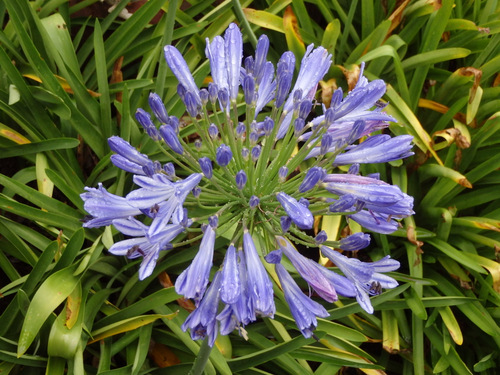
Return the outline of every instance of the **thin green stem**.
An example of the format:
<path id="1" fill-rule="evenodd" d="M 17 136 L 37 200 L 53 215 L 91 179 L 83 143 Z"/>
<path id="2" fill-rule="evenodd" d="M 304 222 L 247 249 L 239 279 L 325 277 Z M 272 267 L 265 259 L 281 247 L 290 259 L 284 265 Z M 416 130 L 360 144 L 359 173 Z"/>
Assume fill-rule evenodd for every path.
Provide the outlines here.
<path id="1" fill-rule="evenodd" d="M 204 370 L 209 358 L 212 348 L 208 343 L 209 338 L 207 336 L 201 344 L 200 349 L 191 369 L 187 375 L 199 375 L 203 374 Z"/>

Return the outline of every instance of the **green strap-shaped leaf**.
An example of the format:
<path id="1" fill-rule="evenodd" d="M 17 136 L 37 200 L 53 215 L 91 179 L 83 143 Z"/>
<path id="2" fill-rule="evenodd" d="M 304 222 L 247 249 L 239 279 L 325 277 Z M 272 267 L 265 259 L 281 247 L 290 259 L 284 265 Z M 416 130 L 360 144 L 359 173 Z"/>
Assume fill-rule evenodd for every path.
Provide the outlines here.
<path id="1" fill-rule="evenodd" d="M 48 277 L 35 294 L 27 312 L 21 331 L 18 347 L 17 356 L 20 357 L 25 353 L 33 341 L 41 327 L 48 317 L 66 298 L 74 289 L 79 279 L 73 275 L 77 265 L 65 268 L 55 273 Z"/>

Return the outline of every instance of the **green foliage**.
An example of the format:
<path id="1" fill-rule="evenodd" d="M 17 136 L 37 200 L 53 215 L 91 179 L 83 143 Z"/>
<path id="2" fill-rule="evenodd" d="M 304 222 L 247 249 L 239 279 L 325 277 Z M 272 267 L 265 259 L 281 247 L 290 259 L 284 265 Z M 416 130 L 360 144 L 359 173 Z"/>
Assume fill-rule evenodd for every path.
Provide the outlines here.
<path id="1" fill-rule="evenodd" d="M 109 5 L 95 1 L 7 0 L 0 3 L 0 141 L 2 164 L 0 178 L 0 266 L 3 281 L 0 287 L 0 369 L 1 373 L 94 374 L 187 374 L 201 349 L 180 327 L 188 313 L 164 274 L 179 275 L 197 250 L 189 244 L 167 256 L 151 277 L 138 283 L 136 263 L 107 254 L 116 234 L 111 230 L 82 230 L 80 220 L 85 214 L 79 196 L 85 186 L 94 186 L 101 180 L 113 194 L 126 192 L 133 182 L 110 163 L 106 138 L 115 133 L 166 162 L 153 143 L 141 132 L 133 117 L 136 107 L 145 107 L 148 91 L 154 91 L 164 98 L 169 113 L 181 116 L 184 110 L 176 93 L 176 82 L 162 58 L 162 46 L 173 43 L 183 53 L 199 85 L 210 71 L 204 56 L 204 40 L 221 34 L 230 22 L 239 22 L 248 43 L 254 46 L 259 35 L 265 32 L 271 39 L 270 57 L 276 61 L 284 50 L 291 49 L 299 61 L 309 43 L 325 46 L 335 58 L 321 91 L 324 96 L 332 85 L 348 87 L 357 75 L 356 66 L 365 60 L 367 77 L 387 81 L 387 111 L 399 121 L 391 127 L 392 133 L 414 135 L 417 155 L 401 165 L 367 168 L 366 173 L 378 172 L 415 198 L 415 214 L 392 236 L 376 235 L 370 258 L 377 259 L 389 253 L 404 265 L 395 277 L 402 285 L 373 299 L 375 315 L 364 314 L 358 304 L 342 301 L 328 307 L 331 317 L 319 321 L 316 340 L 301 337 L 285 304 L 278 304 L 276 321 L 266 320 L 247 326 L 248 340 L 235 334 L 218 339 L 204 371 L 208 374 L 312 374 L 333 374 L 346 367 L 400 374 L 446 373 L 451 374 L 495 374 L 500 344 L 500 266 L 498 262 L 500 243 L 500 119 L 499 115 L 500 7 L 496 0 L 384 1 L 305 0 L 192 2 L 149 0 L 126 19 L 126 0 L 108 12 Z M 284 301 L 281 290 L 275 287 L 275 294 Z M 330 223 L 329 232 L 341 230 Z"/>

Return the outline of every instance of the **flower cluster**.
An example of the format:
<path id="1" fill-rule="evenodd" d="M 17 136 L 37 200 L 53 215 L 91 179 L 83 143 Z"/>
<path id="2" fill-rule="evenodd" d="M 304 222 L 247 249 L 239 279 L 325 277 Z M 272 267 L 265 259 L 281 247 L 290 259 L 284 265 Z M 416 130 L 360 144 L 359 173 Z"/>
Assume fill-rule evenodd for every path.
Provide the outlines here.
<path id="1" fill-rule="evenodd" d="M 111 194 L 101 185 L 82 194 L 86 211 L 90 214 L 84 226 L 89 227 L 112 225 L 128 238 L 114 244 L 109 250 L 113 254 L 143 259 L 138 273 L 141 280 L 151 275 L 162 251 L 167 251 L 179 245 L 179 236 L 188 231 L 200 234 L 199 251 L 190 264 L 176 279 L 175 288 L 179 294 L 194 300 L 196 307 L 184 323 L 183 330 L 190 329 L 192 339 L 208 337 L 211 346 L 218 334 L 228 334 L 236 329 L 245 336 L 244 326 L 260 317 L 273 317 L 276 312 L 272 282 L 268 272 L 275 275 L 299 329 L 305 337 L 310 337 L 317 325 L 317 317 L 329 316 L 324 306 L 304 293 L 288 272 L 282 259 L 284 255 L 315 293 L 327 302 L 335 302 L 339 296 L 355 297 L 366 312 L 373 313 L 369 296 L 381 293 L 382 288 L 394 288 L 398 282 L 383 273 L 398 269 L 399 263 L 389 257 L 368 264 L 338 251 L 357 251 L 370 244 L 370 235 L 363 233 L 354 233 L 338 241 L 329 240 L 323 230 L 312 237 L 315 218 L 325 215 L 342 215 L 372 232 L 391 233 L 397 229 L 399 219 L 412 214 L 413 199 L 395 186 L 381 181 L 377 175 L 361 176 L 359 165 L 365 163 L 383 163 L 411 156 L 411 136 L 392 136 L 373 132 L 386 128 L 393 118 L 384 112 L 380 100 L 385 91 L 383 80 L 368 81 L 363 75 L 363 64 L 356 86 L 345 97 L 341 89 L 336 90 L 320 115 L 314 115 L 314 100 L 318 83 L 330 69 L 331 55 L 322 47 L 308 46 L 294 83 L 295 55 L 286 51 L 275 66 L 266 59 L 270 40 L 263 34 L 258 41 L 255 56 L 243 58 L 242 32 L 232 23 L 223 35 L 207 41 L 206 54 L 211 66 L 211 82 L 204 88 L 199 89 L 182 55 L 173 45 L 164 47 L 166 62 L 179 82 L 177 92 L 189 114 L 183 122 L 168 113 L 160 97 L 154 93 L 149 96 L 149 104 L 154 116 L 140 108 L 136 114 L 137 120 L 151 138 L 162 146 L 168 160 L 165 164 L 151 160 L 119 136 L 109 138 L 109 146 L 116 153 L 110 158 L 114 165 L 133 174 L 133 181 L 139 187 L 122 197 Z M 337 273 L 300 254 L 294 245 L 319 246 L 322 254 L 333 262 L 343 274 Z M 210 281 L 216 238 L 224 234 L 228 241 L 223 263 L 215 266 L 215 273 Z M 187 142 L 187 134 L 198 134 L 197 142 Z"/>

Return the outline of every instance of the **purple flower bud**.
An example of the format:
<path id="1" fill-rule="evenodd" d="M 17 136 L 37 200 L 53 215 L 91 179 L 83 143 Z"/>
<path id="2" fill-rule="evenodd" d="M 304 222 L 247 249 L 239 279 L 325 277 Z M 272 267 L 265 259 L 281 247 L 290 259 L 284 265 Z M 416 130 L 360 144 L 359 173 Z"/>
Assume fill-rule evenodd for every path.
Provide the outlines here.
<path id="1" fill-rule="evenodd" d="M 268 37 L 263 33 L 259 38 L 256 48 L 255 55 L 255 61 L 253 69 L 253 75 L 255 76 L 257 84 L 261 83 L 265 67 L 266 61 L 269 45 L 269 41 Z"/>
<path id="2" fill-rule="evenodd" d="M 175 131 L 171 126 L 167 125 L 162 125 L 160 128 L 160 133 L 163 139 L 168 146 L 175 152 L 182 155 L 184 150 L 179 140 L 179 138 Z"/>
<path id="3" fill-rule="evenodd" d="M 211 179 L 213 175 L 213 170 L 212 161 L 207 157 L 203 157 L 198 160 L 202 172 L 206 178 Z"/>
<path id="4" fill-rule="evenodd" d="M 305 207 L 308 208 L 310 204 L 309 200 L 303 197 L 301 198 L 300 198 L 298 202 Z"/>
<path id="5" fill-rule="evenodd" d="M 236 184 L 238 189 L 241 190 L 243 189 L 247 181 L 247 176 L 244 170 L 240 170 L 236 175 L 235 178 Z"/>
<path id="6" fill-rule="evenodd" d="M 301 229 L 311 229 L 314 222 L 314 218 L 312 214 L 309 209 L 298 203 L 296 199 L 283 192 L 280 192 L 275 195 L 287 214 L 296 225 Z"/>
<path id="7" fill-rule="evenodd" d="M 237 125 L 236 130 L 236 134 L 241 140 L 243 137 L 244 132 L 245 134 L 246 128 L 245 123 L 241 122 Z"/>
<path id="8" fill-rule="evenodd" d="M 327 235 L 325 231 L 323 230 L 316 235 L 315 239 L 315 243 L 318 245 L 324 243 L 327 239 Z"/>
<path id="9" fill-rule="evenodd" d="M 257 196 L 253 195 L 252 195 L 249 201 L 249 205 L 252 209 L 256 207 L 260 202 L 260 200 Z"/>
<path id="10" fill-rule="evenodd" d="M 326 126 L 330 126 L 334 122 L 335 118 L 335 114 L 333 108 L 330 107 L 330 108 L 325 111 L 325 120 Z"/>
<path id="11" fill-rule="evenodd" d="M 361 233 L 356 233 L 341 239 L 339 248 L 346 251 L 356 251 L 362 249 L 366 247 L 370 244 L 370 234 Z"/>
<path id="12" fill-rule="evenodd" d="M 382 163 L 402 159 L 414 154 L 410 150 L 412 146 L 411 143 L 413 137 L 409 135 L 404 135 L 393 137 L 392 138 L 386 134 L 378 134 L 369 137 L 363 142 L 356 146 L 351 148 L 348 152 L 343 153 L 337 156 L 334 162 L 334 165 L 343 165 L 355 163 Z"/>
<path id="13" fill-rule="evenodd" d="M 343 92 L 342 88 L 338 88 L 333 92 L 330 105 L 330 108 L 335 109 L 341 102 L 343 98 Z"/>
<path id="14" fill-rule="evenodd" d="M 254 102 L 255 90 L 255 83 L 254 78 L 250 75 L 246 75 L 243 80 L 243 88 L 245 99 L 246 104 L 249 105 L 253 103 Z"/>
<path id="15" fill-rule="evenodd" d="M 188 91 L 185 95 L 184 98 L 184 103 L 190 116 L 192 117 L 196 117 L 199 113 L 201 109 L 201 101 L 193 93 Z"/>
<path id="16" fill-rule="evenodd" d="M 279 177 L 279 181 L 282 183 L 285 182 L 288 175 L 288 168 L 285 166 L 281 166 L 278 173 Z"/>
<path id="17" fill-rule="evenodd" d="M 273 264 L 277 264 L 281 262 L 282 254 L 282 253 L 281 249 L 278 249 L 271 252 L 264 257 L 267 263 Z"/>
<path id="18" fill-rule="evenodd" d="M 216 125 L 212 123 L 208 128 L 208 132 L 211 138 L 214 139 L 217 137 L 218 133 L 218 129 Z"/>
<path id="19" fill-rule="evenodd" d="M 153 163 L 152 162 L 142 167 L 142 173 L 140 174 L 143 174 L 147 176 L 151 176 L 155 174 L 155 168 Z"/>
<path id="20" fill-rule="evenodd" d="M 365 128 L 365 121 L 361 120 L 356 120 L 358 121 L 355 121 L 350 133 L 346 141 L 347 145 L 351 144 L 361 137 Z"/>
<path id="21" fill-rule="evenodd" d="M 136 119 L 142 127 L 146 130 L 151 127 L 155 127 L 155 126 L 152 121 L 149 114 L 141 108 L 138 108 L 135 115 Z"/>
<path id="22" fill-rule="evenodd" d="M 318 167 L 311 167 L 307 172 L 302 183 L 299 187 L 299 193 L 303 193 L 313 188 L 314 187 L 325 178 L 327 173 L 325 172 L 327 171 L 322 168 Z"/>
<path id="23" fill-rule="evenodd" d="M 214 230 L 217 228 L 218 224 L 218 216 L 214 215 L 208 218 L 209 224 Z"/>
<path id="24" fill-rule="evenodd" d="M 329 211 L 332 212 L 344 212 L 348 211 L 353 210 L 353 207 L 357 200 L 354 196 L 350 194 L 345 194 L 347 195 L 343 195 L 331 205 L 329 207 Z"/>
<path id="25" fill-rule="evenodd" d="M 258 140 L 259 136 L 257 132 L 253 131 L 250 134 L 250 140 L 251 144 L 256 144 Z"/>
<path id="26" fill-rule="evenodd" d="M 173 163 L 169 162 L 170 163 L 166 163 L 163 167 L 163 169 L 167 175 L 167 176 L 171 178 L 175 177 L 175 167 Z"/>
<path id="27" fill-rule="evenodd" d="M 219 90 L 217 84 L 210 82 L 208 86 L 209 99 L 213 106 L 215 103 L 218 98 L 218 92 Z"/>
<path id="28" fill-rule="evenodd" d="M 154 93 L 150 93 L 149 98 L 149 105 L 155 116 L 161 123 L 166 124 L 168 120 L 168 115 L 165 107 L 163 102 L 161 98 L 158 94 Z"/>
<path id="29" fill-rule="evenodd" d="M 301 101 L 299 107 L 299 111 L 298 116 L 301 118 L 306 119 L 309 114 L 310 114 L 312 107 L 312 101 L 307 99 Z"/>
<path id="30" fill-rule="evenodd" d="M 254 70 L 254 60 L 252 56 L 249 56 L 244 59 L 244 64 L 245 70 L 247 74 L 252 74 Z"/>
<path id="31" fill-rule="evenodd" d="M 359 174 L 360 165 L 357 163 L 355 163 L 350 166 L 348 170 L 348 174 L 357 175 Z M 365 176 L 368 177 L 373 178 L 379 180 L 380 178 L 380 174 L 378 173 L 374 174 Z M 372 176 L 374 175 L 378 175 L 378 177 Z"/>
<path id="32" fill-rule="evenodd" d="M 305 120 L 304 119 L 299 117 L 300 118 L 296 118 L 294 122 L 294 127 L 296 137 L 298 135 L 299 135 L 304 128 L 305 124 Z"/>
<path id="33" fill-rule="evenodd" d="M 263 130 L 265 135 L 268 136 L 270 135 L 274 127 L 274 123 L 273 119 L 268 116 L 267 116 L 264 121 L 262 129 Z"/>
<path id="34" fill-rule="evenodd" d="M 295 103 L 299 103 L 301 101 L 302 97 L 302 89 L 299 88 L 299 89 L 294 90 L 292 95 L 293 99 L 294 104 Z"/>
<path id="35" fill-rule="evenodd" d="M 277 88 L 275 104 L 278 108 L 282 106 L 290 90 L 293 77 L 293 73 L 295 65 L 295 57 L 293 53 L 287 50 L 281 57 L 277 65 Z"/>
<path id="36" fill-rule="evenodd" d="M 281 216 L 280 218 L 280 222 L 281 228 L 283 233 L 287 233 L 291 225 L 292 221 L 290 217 L 288 216 Z"/>
<path id="37" fill-rule="evenodd" d="M 200 196 L 201 192 L 201 188 L 197 186 L 192 190 L 193 197 L 198 198 Z"/>
<path id="38" fill-rule="evenodd" d="M 261 153 L 261 146 L 259 145 L 257 145 L 253 147 L 251 151 L 252 156 L 252 160 L 255 162 L 259 157 Z"/>
<path id="39" fill-rule="evenodd" d="M 221 107 L 221 108 L 223 111 L 228 112 L 229 108 L 229 93 L 227 89 L 228 88 L 223 88 L 219 90 L 218 95 L 219 100 Z"/>
<path id="40" fill-rule="evenodd" d="M 150 163 L 149 158 L 145 155 L 139 152 L 132 146 L 127 142 L 121 138 L 117 136 L 113 136 L 108 139 L 108 144 L 112 151 L 120 155 L 130 161 L 141 166 L 144 166 Z"/>
<path id="41" fill-rule="evenodd" d="M 196 149 L 199 151 L 200 151 L 202 147 L 202 143 L 201 139 L 196 139 L 194 144 Z"/>
<path id="42" fill-rule="evenodd" d="M 333 138 L 330 133 L 325 133 L 327 134 L 324 134 L 321 140 L 320 153 L 320 155 L 325 155 L 329 150 L 333 143 Z"/>
<path id="43" fill-rule="evenodd" d="M 182 83 L 179 83 L 177 86 L 177 93 L 182 100 L 185 101 L 185 95 L 187 91 L 185 87 Z"/>
<path id="44" fill-rule="evenodd" d="M 232 158 L 232 153 L 230 147 L 224 144 L 222 144 L 217 148 L 216 153 L 216 161 L 219 166 L 224 167 L 228 165 Z"/>
<path id="45" fill-rule="evenodd" d="M 243 147 L 241 153 L 244 160 L 247 161 L 249 157 L 250 151 L 245 147 Z"/>
<path id="46" fill-rule="evenodd" d="M 209 93 L 207 89 L 204 88 L 199 91 L 199 93 L 200 99 L 203 106 L 205 106 L 207 103 L 209 99 Z"/>
<path id="47" fill-rule="evenodd" d="M 195 83 L 192 75 L 186 62 L 179 51 L 175 47 L 168 45 L 164 47 L 165 56 L 167 63 L 178 80 L 183 86 L 186 91 L 190 92 L 194 95 L 195 99 L 194 99 L 201 107 L 201 102 L 198 93 L 198 88 Z"/>
<path id="48" fill-rule="evenodd" d="M 169 116 L 169 119 L 167 124 L 171 126 L 175 131 L 177 134 L 179 130 L 179 121 L 178 117 L 174 116 Z"/>

